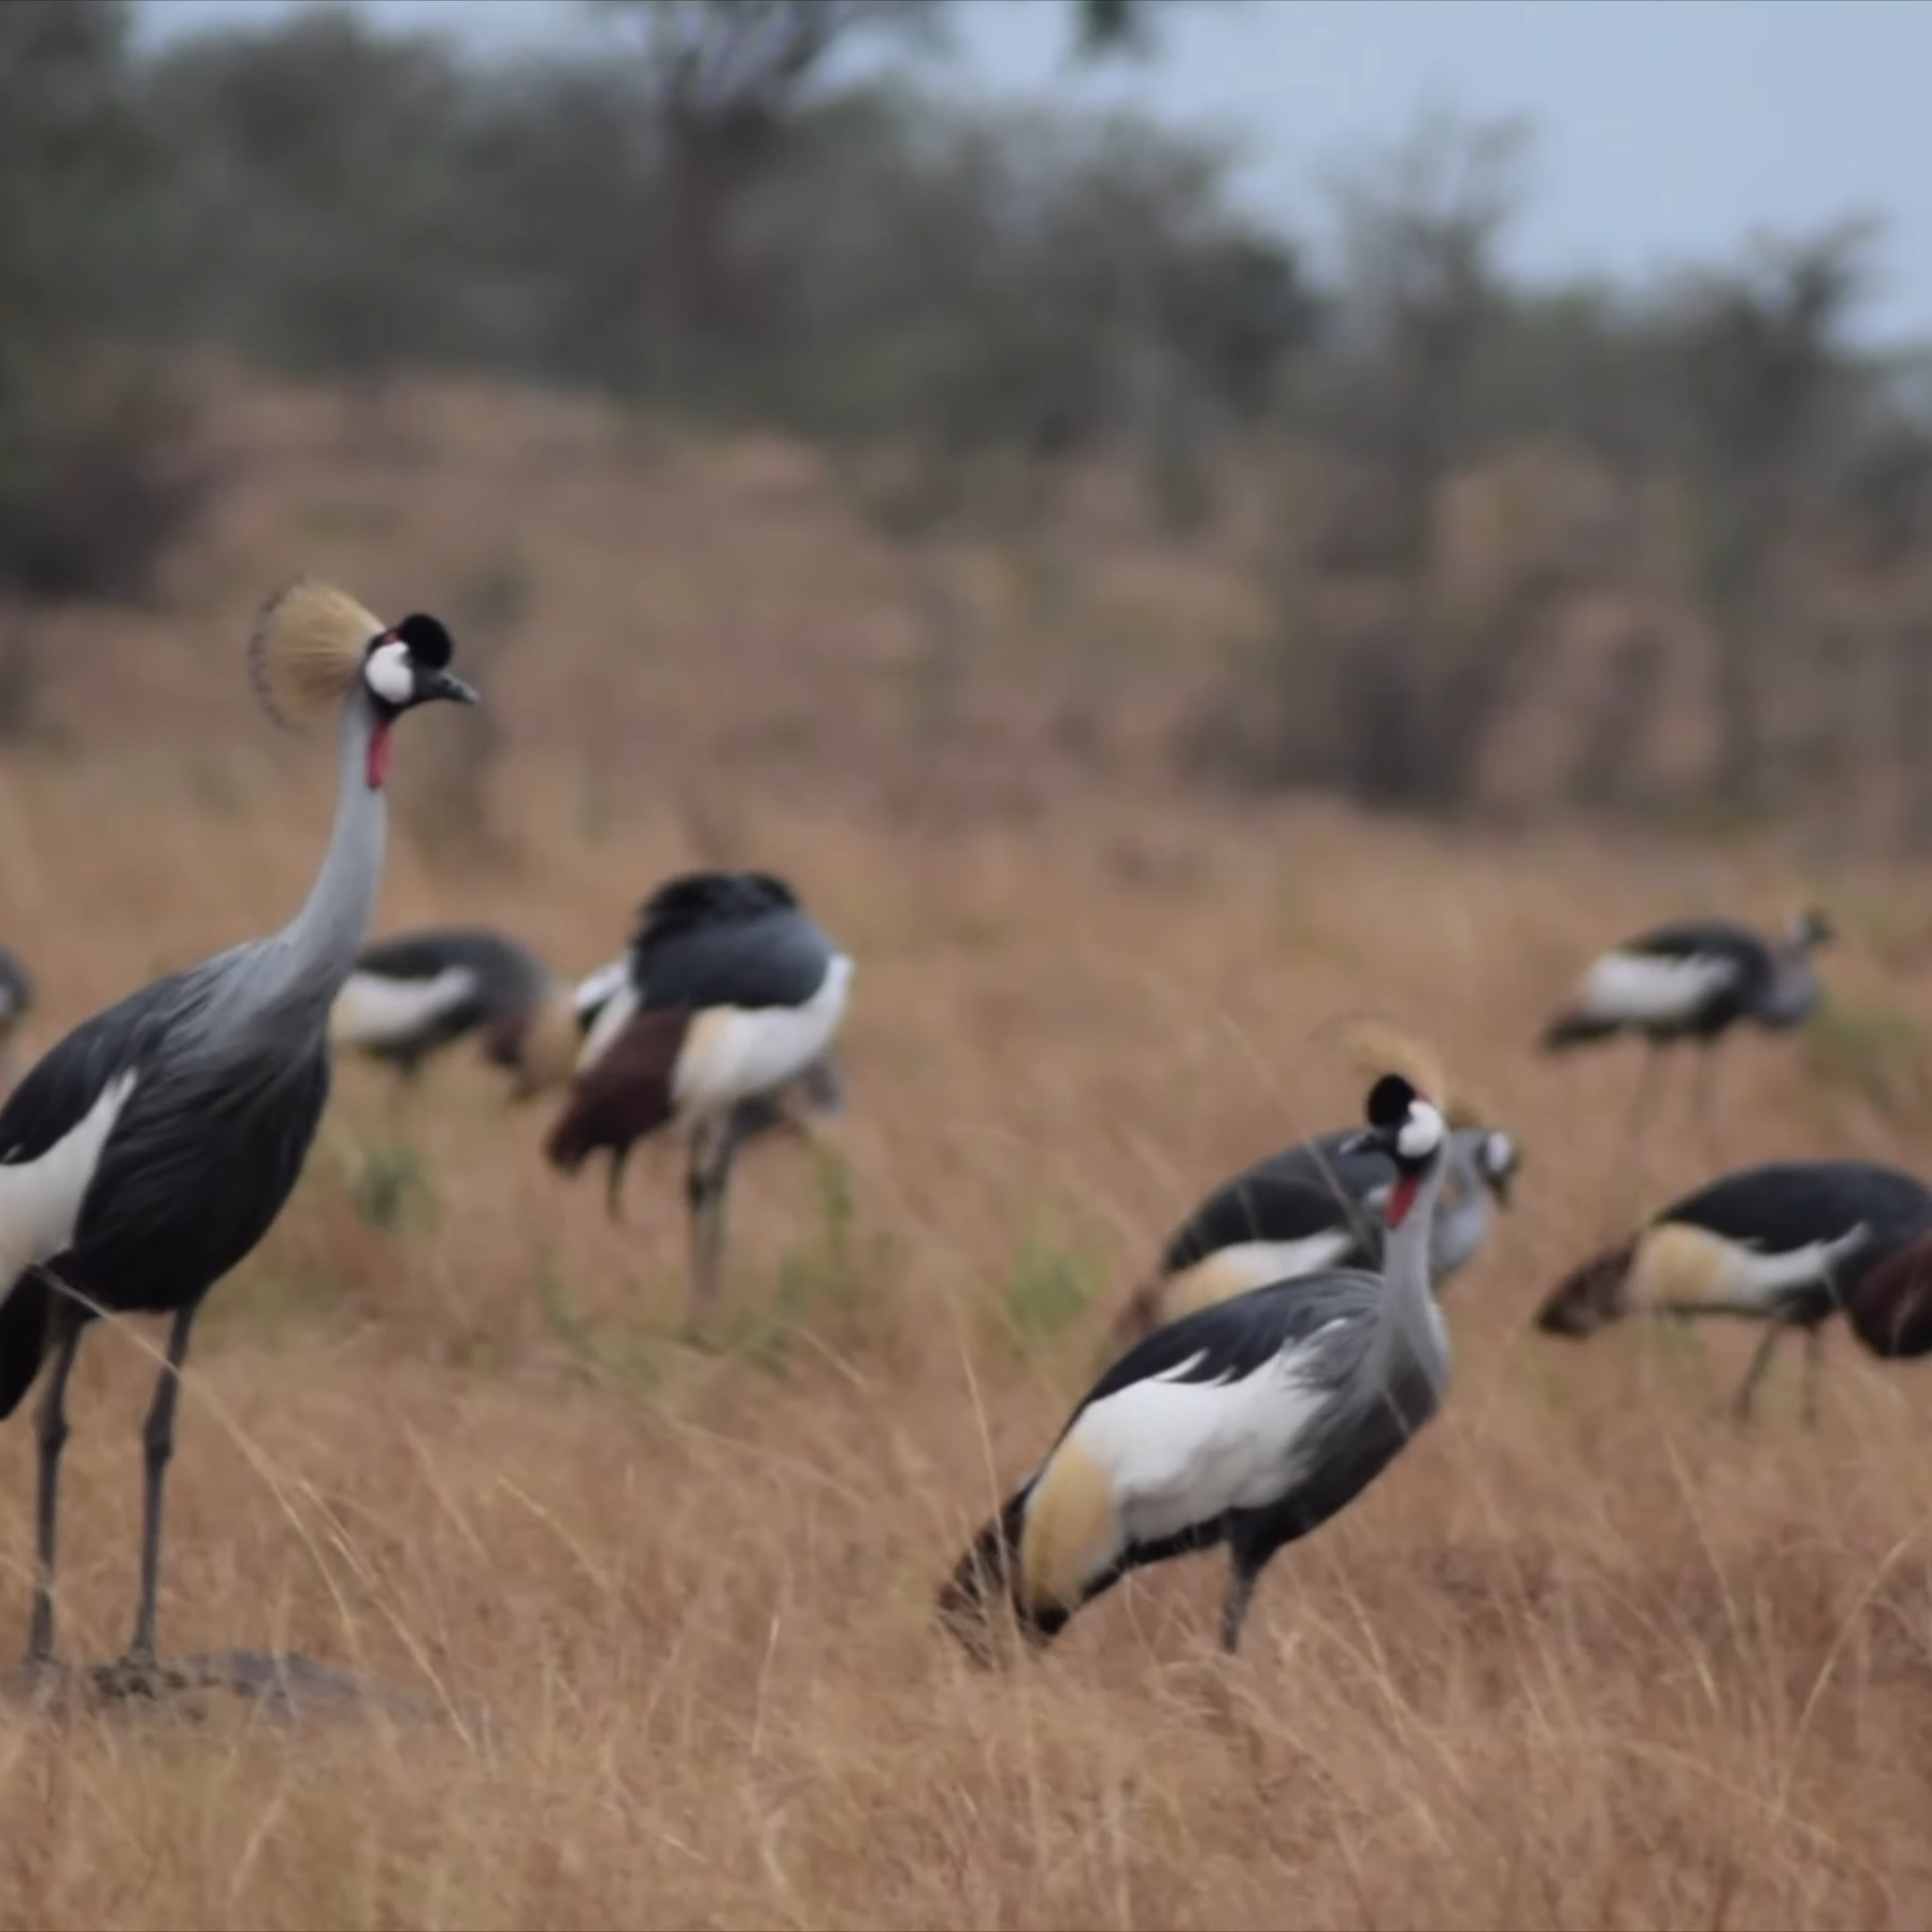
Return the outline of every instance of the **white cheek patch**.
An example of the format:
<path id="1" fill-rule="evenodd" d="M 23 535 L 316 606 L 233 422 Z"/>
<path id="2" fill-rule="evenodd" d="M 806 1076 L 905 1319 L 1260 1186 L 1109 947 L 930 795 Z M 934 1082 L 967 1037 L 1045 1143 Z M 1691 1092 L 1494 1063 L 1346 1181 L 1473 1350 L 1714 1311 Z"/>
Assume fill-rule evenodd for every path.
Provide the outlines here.
<path id="1" fill-rule="evenodd" d="M 1489 1171 L 1493 1175 L 1509 1172 L 1515 1165 L 1515 1151 L 1509 1135 L 1498 1131 L 1491 1134 L 1487 1141 L 1487 1151 Z"/>
<path id="2" fill-rule="evenodd" d="M 377 696 L 393 707 L 402 708 L 411 702 L 414 693 L 413 665 L 406 645 L 394 640 L 377 648 L 369 657 L 364 674 L 367 683 Z"/>
<path id="3" fill-rule="evenodd" d="M 1441 1114 L 1427 1102 L 1417 1100 L 1411 1103 L 1407 1116 L 1396 1137 L 1397 1151 L 1403 1159 L 1412 1162 L 1425 1158 L 1439 1147 L 1444 1138 L 1445 1124 Z"/>

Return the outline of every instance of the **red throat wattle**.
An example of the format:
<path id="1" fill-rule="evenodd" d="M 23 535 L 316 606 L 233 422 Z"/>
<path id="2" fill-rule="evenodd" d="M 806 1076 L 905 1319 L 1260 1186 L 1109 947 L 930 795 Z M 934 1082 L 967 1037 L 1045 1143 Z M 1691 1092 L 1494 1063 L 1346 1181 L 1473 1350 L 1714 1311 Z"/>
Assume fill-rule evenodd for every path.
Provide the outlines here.
<path id="1" fill-rule="evenodd" d="M 391 724 L 386 720 L 377 720 L 373 725 L 367 750 L 367 781 L 369 790 L 381 789 L 386 781 L 389 767 L 391 749 L 390 741 Z"/>
<path id="2" fill-rule="evenodd" d="M 1404 1174 L 1398 1177 L 1388 1199 L 1386 1209 L 1387 1226 L 1393 1230 L 1400 1226 L 1413 1207 L 1420 1184 L 1420 1176 Z"/>

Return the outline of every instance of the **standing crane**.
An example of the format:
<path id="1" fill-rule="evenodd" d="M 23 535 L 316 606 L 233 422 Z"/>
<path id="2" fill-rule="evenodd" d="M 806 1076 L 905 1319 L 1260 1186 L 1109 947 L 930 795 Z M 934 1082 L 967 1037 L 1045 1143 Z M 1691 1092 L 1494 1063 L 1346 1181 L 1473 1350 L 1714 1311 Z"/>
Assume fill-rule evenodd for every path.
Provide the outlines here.
<path id="1" fill-rule="evenodd" d="M 1633 1100 L 1626 1136 L 1634 1143 L 1663 1048 L 1688 1039 L 1700 1047 L 1695 1079 L 1695 1103 L 1710 1158 L 1718 1161 L 1711 1106 L 1711 1048 L 1735 1026 L 1746 1020 L 1771 1031 L 1787 1031 L 1803 1023 L 1818 1004 L 1819 985 L 1810 954 L 1837 936 L 1826 913 L 1811 908 L 1795 916 L 1783 938 L 1770 939 L 1738 923 L 1716 919 L 1679 922 L 1654 928 L 1600 956 L 1587 971 L 1568 1010 L 1548 1023 L 1538 1043 L 1545 1055 L 1557 1055 L 1624 1034 L 1641 1035 L 1649 1049 Z"/>
<path id="2" fill-rule="evenodd" d="M 1665 1208 L 1632 1235 L 1573 1267 L 1546 1297 L 1535 1322 L 1544 1334 L 1582 1339 L 1634 1313 L 1661 1317 L 1741 1318 L 1767 1325 L 1733 1402 L 1736 1420 L 1749 1421 L 1756 1392 L 1780 1336 L 1789 1329 L 1804 1333 L 1807 1345 L 1802 1410 L 1808 1424 L 1815 1419 L 1824 1323 L 1841 1307 L 1860 1309 L 1853 1326 L 1875 1354 L 1905 1356 L 1932 1345 L 1918 1290 L 1932 1250 L 1932 1188 L 1899 1169 L 1853 1159 L 1770 1163 L 1736 1171 Z"/>
<path id="3" fill-rule="evenodd" d="M 88 1321 L 99 1313 L 161 1313 L 172 1317 L 165 1361 L 143 1428 L 144 1480 L 140 1597 L 131 1644 L 113 1678 L 131 1688 L 153 1685 L 164 1477 L 172 1452 L 179 1379 L 195 1318 L 208 1290 L 258 1245 L 292 1193 L 322 1115 L 331 1080 L 327 1016 L 367 931 L 382 876 L 393 727 L 403 713 L 431 700 L 476 701 L 475 691 L 450 673 L 451 637 L 437 618 L 419 613 L 386 625 L 340 590 L 303 579 L 269 600 L 250 639 L 250 666 L 258 694 L 276 721 L 340 714 L 340 791 L 327 852 L 304 905 L 281 930 L 149 984 L 79 1025 L 51 1047 L 0 1109 L 0 1418 L 13 1411 L 51 1360 L 38 1422 L 37 1568 L 27 1657 L 30 1670 L 53 1661 L 55 1525 L 67 1386 Z"/>
<path id="4" fill-rule="evenodd" d="M 594 975 L 588 999 L 601 997 L 568 1098 L 545 1146 L 549 1161 L 572 1174 L 595 1151 L 608 1152 L 607 1202 L 616 1216 L 623 1165 L 635 1142 L 665 1128 L 688 1136 L 687 1197 L 693 1301 L 701 1309 L 715 1300 L 725 1191 L 744 1126 L 744 1104 L 770 1102 L 822 1062 L 847 1008 L 853 964 L 804 911 L 788 883 L 761 871 L 704 871 L 678 876 L 659 886 L 642 907 L 621 979 Z M 816 1075 L 820 1091 L 836 1094 L 835 1075 Z"/>
<path id="5" fill-rule="evenodd" d="M 0 945 L 0 1097 L 12 1086 L 15 1070 L 19 1027 L 34 1002 L 34 984 L 16 953 L 5 945 Z"/>
<path id="6" fill-rule="evenodd" d="M 1340 1130 L 1296 1145 L 1258 1162 L 1208 1195 L 1169 1240 L 1152 1275 L 1131 1293 L 1111 1330 L 1114 1347 L 1123 1349 L 1191 1310 L 1275 1283 L 1336 1268 L 1377 1270 L 1382 1264 L 1382 1209 L 1398 1177 L 1394 1163 L 1378 1145 L 1361 1146 L 1358 1130 Z M 1521 1158 L 1513 1137 L 1499 1129 L 1466 1125 L 1449 1128 L 1443 1185 L 1431 1222 L 1430 1273 L 1436 1291 L 1476 1256 L 1500 1206 L 1505 1207 Z"/>
<path id="7" fill-rule="evenodd" d="M 1345 1151 L 1380 1151 L 1396 1174 L 1385 1205 L 1385 1268 L 1315 1273 L 1213 1302 L 1154 1332 L 1108 1368 L 1079 1405 L 1045 1459 L 970 1546 L 937 1597 L 940 1618 L 978 1662 L 989 1661 L 993 1606 L 1004 1600 L 1034 1645 L 1047 1644 L 1079 1610 L 1134 1568 L 1225 1543 L 1232 1567 L 1219 1628 L 1224 1649 L 1235 1651 L 1258 1576 L 1279 1548 L 1313 1531 L 1359 1496 L 1437 1411 L 1449 1376 L 1449 1342 L 1430 1284 L 1431 1222 L 1445 1174 L 1447 1130 L 1440 1106 L 1401 1073 L 1385 1073 L 1367 1097 L 1368 1127 Z"/>

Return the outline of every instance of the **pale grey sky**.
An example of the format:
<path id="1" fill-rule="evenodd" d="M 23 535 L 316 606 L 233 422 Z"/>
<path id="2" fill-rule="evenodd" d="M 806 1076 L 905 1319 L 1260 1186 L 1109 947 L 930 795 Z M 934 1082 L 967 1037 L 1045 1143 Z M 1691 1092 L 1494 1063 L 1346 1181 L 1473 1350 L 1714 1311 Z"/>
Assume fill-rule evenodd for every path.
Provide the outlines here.
<path id="1" fill-rule="evenodd" d="M 1304 233 L 1319 225 L 1321 174 L 1328 166 L 1400 138 L 1431 104 L 1474 115 L 1526 114 L 1537 128 L 1530 199 L 1513 253 L 1519 267 L 1538 276 L 1602 273 L 1626 278 L 1733 250 L 1753 229 L 1805 227 L 1859 210 L 1885 217 L 1885 281 L 1870 309 L 1874 335 L 1932 336 L 1932 4 L 1904 0 L 1234 0 L 1176 10 L 1159 59 L 1067 76 L 1062 66 L 1066 17 L 1059 0 L 966 0 L 956 10 L 960 83 L 981 91 L 1072 94 L 1089 102 L 1129 103 L 1239 141 L 1242 199 Z M 574 0 L 331 0 L 398 25 L 444 29 L 480 49 L 594 33 Z M 284 11 L 297 0 L 144 0 L 156 30 Z"/>

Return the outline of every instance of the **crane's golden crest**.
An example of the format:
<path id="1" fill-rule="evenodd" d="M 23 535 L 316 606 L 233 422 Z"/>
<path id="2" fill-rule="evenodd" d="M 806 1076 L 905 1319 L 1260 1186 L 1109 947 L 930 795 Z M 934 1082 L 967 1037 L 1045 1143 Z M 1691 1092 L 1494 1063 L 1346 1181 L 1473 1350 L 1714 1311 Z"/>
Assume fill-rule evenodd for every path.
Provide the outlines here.
<path id="1" fill-rule="evenodd" d="M 1446 1124 L 1456 1130 L 1492 1127 L 1497 1123 L 1498 1116 L 1487 1097 L 1459 1080 L 1452 1096 L 1445 1103 L 1444 1109 Z"/>
<path id="2" fill-rule="evenodd" d="M 1374 1016 L 1352 1016 L 1333 1022 L 1333 1035 L 1353 1064 L 1370 1080 L 1390 1073 L 1400 1075 L 1453 1122 L 1453 1104 L 1442 1056 L 1429 1041 L 1419 1035 Z"/>
<path id="3" fill-rule="evenodd" d="M 250 676 L 258 696 L 271 718 L 284 727 L 329 712 L 341 705 L 361 676 L 369 645 L 388 627 L 350 595 L 328 584 L 307 578 L 296 580 L 269 598 L 258 616 L 248 648 Z"/>

